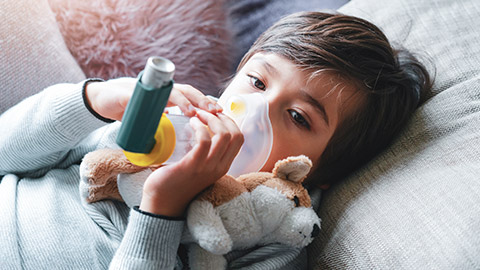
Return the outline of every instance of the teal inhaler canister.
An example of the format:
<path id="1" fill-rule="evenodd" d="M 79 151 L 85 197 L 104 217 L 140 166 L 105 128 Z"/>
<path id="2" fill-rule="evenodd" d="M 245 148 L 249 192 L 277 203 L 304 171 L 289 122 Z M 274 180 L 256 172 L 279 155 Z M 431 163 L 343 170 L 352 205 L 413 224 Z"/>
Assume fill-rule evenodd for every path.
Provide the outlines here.
<path id="1" fill-rule="evenodd" d="M 142 153 L 146 154 L 151 152 L 157 142 L 155 136 L 158 127 L 169 98 L 173 85 L 173 77 L 175 69 L 175 65 L 169 60 L 165 58 L 155 56 L 148 59 L 144 70 L 139 74 L 136 86 L 124 113 L 121 126 L 116 139 L 117 144 L 127 152 L 136 153 Z"/>

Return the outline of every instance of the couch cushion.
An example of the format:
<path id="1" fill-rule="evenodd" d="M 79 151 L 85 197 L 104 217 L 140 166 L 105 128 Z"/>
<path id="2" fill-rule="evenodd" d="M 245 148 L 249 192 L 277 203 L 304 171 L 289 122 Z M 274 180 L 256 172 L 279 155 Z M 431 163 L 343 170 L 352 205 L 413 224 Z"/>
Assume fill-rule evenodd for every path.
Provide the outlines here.
<path id="1" fill-rule="evenodd" d="M 428 55 L 431 60 L 430 69 L 436 68 L 435 84 L 433 94 L 417 111 L 405 130 L 390 148 L 344 182 L 331 188 L 324 196 L 320 209 L 320 215 L 323 220 L 321 234 L 309 248 L 311 265 L 315 269 L 480 269 L 480 263 L 480 64 L 480 19 L 480 7 L 477 0 L 452 1 L 448 0 L 394 0 L 386 1 L 364 0 L 354 0 L 340 9 L 344 13 L 365 18 L 379 25 L 391 40 L 421 55 Z"/>
<path id="2" fill-rule="evenodd" d="M 55 14 L 68 47 L 83 69 L 87 77 L 97 77 L 105 79 L 127 76 L 136 76 L 144 67 L 149 56 L 157 55 L 168 58 L 176 64 L 176 73 L 174 78 L 176 82 L 191 84 L 207 94 L 216 95 L 230 71 L 231 59 L 230 51 L 231 41 L 227 17 L 221 0 L 153 0 L 139 1 L 133 0 L 111 1 L 85 0 L 48 0 Z"/>
<path id="3" fill-rule="evenodd" d="M 26 97 L 36 93 L 46 87 L 59 82 L 79 82 L 85 78 L 84 74 L 68 50 L 59 31 L 55 18 L 46 0 L 4 0 L 0 6 L 0 49 L 0 114 L 7 109 Z"/>

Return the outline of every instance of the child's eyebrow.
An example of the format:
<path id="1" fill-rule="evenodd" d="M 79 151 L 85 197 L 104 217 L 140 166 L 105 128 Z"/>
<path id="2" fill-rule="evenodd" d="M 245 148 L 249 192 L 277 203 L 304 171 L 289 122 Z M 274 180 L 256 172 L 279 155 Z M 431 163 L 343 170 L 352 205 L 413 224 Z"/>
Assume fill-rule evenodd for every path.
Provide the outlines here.
<path id="1" fill-rule="evenodd" d="M 329 124 L 329 119 L 324 106 L 317 100 L 307 92 L 303 90 L 300 90 L 302 98 L 308 103 L 318 110 L 320 113 L 324 118 L 327 124 L 328 126 Z"/>
<path id="2" fill-rule="evenodd" d="M 280 73 L 274 66 L 270 64 L 267 60 L 260 57 L 254 57 L 250 60 L 254 60 L 260 63 L 267 71 L 269 73 L 274 76 L 279 76 L 280 74 Z"/>

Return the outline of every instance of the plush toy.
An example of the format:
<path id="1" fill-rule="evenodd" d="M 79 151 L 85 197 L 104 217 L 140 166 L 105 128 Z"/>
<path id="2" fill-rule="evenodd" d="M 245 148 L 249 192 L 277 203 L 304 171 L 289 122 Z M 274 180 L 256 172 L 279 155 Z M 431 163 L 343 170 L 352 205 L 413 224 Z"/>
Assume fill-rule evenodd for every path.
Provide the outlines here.
<path id="1" fill-rule="evenodd" d="M 226 175 L 199 195 L 188 207 L 186 218 L 186 229 L 182 237 L 182 243 L 187 244 L 189 248 L 189 263 L 192 269 L 226 269 L 227 263 L 223 255 L 234 249 L 243 249 L 273 243 L 279 243 L 296 247 L 306 247 L 320 231 L 320 220 L 312 208 L 309 194 L 302 184 L 313 163 L 305 156 L 297 156 L 278 161 L 271 173 L 261 172 L 246 174 L 236 178 Z M 123 200 L 130 206 L 140 204 L 143 183 L 152 170 L 131 164 L 125 157 L 121 150 L 104 149 L 87 154 L 80 167 L 82 180 L 82 185 L 86 185 L 88 190 L 87 201 L 93 202 L 105 199 Z"/>

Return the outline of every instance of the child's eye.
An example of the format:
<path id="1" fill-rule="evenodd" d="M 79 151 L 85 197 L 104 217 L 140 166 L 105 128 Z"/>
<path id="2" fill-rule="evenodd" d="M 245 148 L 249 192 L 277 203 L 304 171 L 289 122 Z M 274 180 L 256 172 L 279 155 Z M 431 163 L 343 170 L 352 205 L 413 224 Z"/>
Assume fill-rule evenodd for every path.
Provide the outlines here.
<path id="1" fill-rule="evenodd" d="M 265 90 L 266 86 L 265 85 L 261 80 L 254 76 L 250 75 L 248 75 L 250 78 L 250 80 L 253 86 L 258 89 L 263 90 Z"/>
<path id="2" fill-rule="evenodd" d="M 301 126 L 309 130 L 310 130 L 310 125 L 308 122 L 301 114 L 294 110 L 291 109 L 287 111 L 291 114 L 292 119 L 296 124 Z"/>

